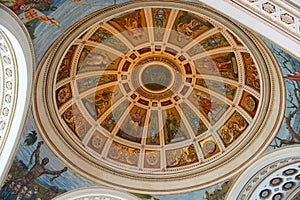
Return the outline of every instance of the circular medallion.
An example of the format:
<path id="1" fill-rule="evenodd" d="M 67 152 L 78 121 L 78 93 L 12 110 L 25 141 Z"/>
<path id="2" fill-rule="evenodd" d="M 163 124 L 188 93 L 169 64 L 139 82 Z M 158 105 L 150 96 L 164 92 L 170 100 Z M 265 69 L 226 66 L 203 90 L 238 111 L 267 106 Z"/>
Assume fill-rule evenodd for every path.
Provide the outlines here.
<path id="1" fill-rule="evenodd" d="M 93 147 L 98 148 L 100 148 L 102 145 L 102 139 L 98 136 L 96 136 L 92 138 L 92 143 Z"/>
<path id="2" fill-rule="evenodd" d="M 249 96 L 248 95 L 245 99 L 245 109 L 250 112 L 254 111 L 255 109 L 256 103 L 253 97 Z"/>
<path id="3" fill-rule="evenodd" d="M 216 148 L 216 146 L 215 142 L 211 141 L 206 141 L 203 146 L 204 151 L 207 153 L 209 153 L 209 154 L 214 152 Z"/>
<path id="4" fill-rule="evenodd" d="M 159 158 L 158 158 L 157 154 L 153 153 L 151 153 L 147 155 L 146 158 L 149 165 L 155 165 L 159 162 Z"/>

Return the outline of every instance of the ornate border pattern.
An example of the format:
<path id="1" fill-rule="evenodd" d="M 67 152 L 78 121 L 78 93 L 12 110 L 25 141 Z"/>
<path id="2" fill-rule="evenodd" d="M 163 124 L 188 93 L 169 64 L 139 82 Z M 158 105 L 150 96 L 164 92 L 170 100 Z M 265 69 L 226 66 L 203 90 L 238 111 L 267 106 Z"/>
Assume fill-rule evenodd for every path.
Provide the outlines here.
<path id="1" fill-rule="evenodd" d="M 0 28 L 0 65 L 1 69 L 0 75 L 1 81 L 0 86 L 1 84 L 0 109 L 0 153 L 4 145 L 5 141 L 8 136 L 10 124 L 14 115 L 14 109 L 16 101 L 16 95 L 18 91 L 16 83 L 18 82 L 18 73 L 16 69 L 17 65 L 15 56 L 14 51 L 7 36 L 6 36 L 4 32 Z"/>
<path id="2" fill-rule="evenodd" d="M 300 15 L 299 10 L 297 10 L 293 7 L 279 0 L 230 0 L 241 7 L 243 7 L 243 9 L 247 9 L 249 12 L 254 13 L 265 20 L 266 21 L 273 26 L 274 24 L 284 31 L 295 37 L 295 38 L 299 40 L 300 34 Z"/>

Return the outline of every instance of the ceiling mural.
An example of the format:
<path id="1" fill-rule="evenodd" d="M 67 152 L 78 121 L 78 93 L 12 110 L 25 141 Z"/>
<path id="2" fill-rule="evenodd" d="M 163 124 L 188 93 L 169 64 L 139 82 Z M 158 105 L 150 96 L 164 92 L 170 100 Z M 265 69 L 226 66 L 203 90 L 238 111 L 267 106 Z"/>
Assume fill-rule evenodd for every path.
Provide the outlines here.
<path id="1" fill-rule="evenodd" d="M 290 145 L 299 144 L 299 85 L 298 72 L 300 68 L 300 62 L 270 42 L 264 40 L 268 48 L 255 36 L 238 26 L 225 26 L 212 16 L 198 12 L 207 9 L 200 6 L 196 13 L 187 3 L 185 9 L 178 7 L 155 5 L 112 11 L 114 17 L 99 18 L 92 23 L 84 21 L 78 22 L 76 28 L 82 23 L 84 27 L 72 34 L 75 29 L 68 29 L 78 20 L 99 9 L 119 2 L 106 2 L 102 4 L 91 1 L 68 1 L 75 5 L 75 14 L 62 18 L 62 12 L 70 12 L 66 2 L 56 0 L 42 8 L 42 3 L 30 8 L 31 3 L 25 2 L 17 9 L 17 2 L 2 1 L 20 16 L 34 9 L 43 13 L 50 20 L 54 16 L 53 23 L 47 23 L 38 17 L 25 23 L 31 33 L 40 67 L 47 70 L 48 74 L 45 79 L 37 81 L 36 91 L 45 91 L 41 96 L 50 107 L 32 109 L 35 117 L 30 116 L 6 182 L 2 187 L 0 195 L 7 195 L 8 188 L 15 184 L 34 197 L 46 199 L 80 187 L 111 185 L 120 189 L 116 176 L 101 183 L 112 173 L 120 173 L 126 189 L 142 199 L 194 199 L 200 197 L 207 200 L 219 198 L 224 199 L 238 171 L 238 166 L 222 177 L 216 177 L 210 185 L 204 180 L 198 185 L 188 185 L 193 191 L 182 188 L 179 194 L 170 194 L 177 190 L 171 187 L 169 192 L 143 188 L 144 180 L 148 180 L 155 189 L 165 184 L 164 180 L 171 176 L 177 178 L 179 183 L 183 184 L 188 182 L 189 178 L 194 178 L 190 171 L 205 179 L 206 169 L 215 169 L 232 156 L 242 154 L 253 139 L 261 136 L 251 129 L 259 131 L 259 123 L 264 124 L 263 115 L 267 115 L 267 103 L 275 97 L 286 93 L 286 105 L 282 104 L 278 114 L 285 108 L 285 116 L 279 131 L 271 134 L 265 145 L 251 146 L 257 149 L 257 154 Z M 66 151 L 69 156 L 74 155 L 82 157 L 85 163 L 91 163 L 106 173 L 83 175 L 76 163 L 62 155 L 62 151 Z M 276 79 L 282 85 L 279 73 L 283 74 L 286 92 L 273 93 L 265 86 L 270 84 L 275 91 L 280 89 L 264 79 Z M 26 178 L 33 171 L 35 164 L 42 163 L 44 158 L 49 161 L 43 173 L 26 182 Z M 60 57 L 55 58 L 49 53 L 43 58 L 44 54 L 53 42 L 59 49 Z M 41 119 L 47 115 L 35 112 L 47 113 L 50 108 L 51 113 L 46 117 L 55 122 L 51 126 L 57 130 L 47 132 L 49 127 Z M 282 72 L 274 70 L 275 78 L 264 69 L 271 64 L 277 66 L 276 62 L 280 65 Z M 261 54 L 272 52 L 277 61 L 272 58 L 263 59 Z M 68 144 L 60 149 L 55 144 L 55 140 L 61 140 Z M 132 177 L 142 180 L 139 187 L 130 181 Z M 63 45 L 54 42 L 63 32 L 65 36 L 60 41 Z M 49 136 L 58 132 L 62 133 L 52 140 Z M 88 11 L 79 13 L 80 8 L 92 8 Z M 46 80 L 52 83 L 53 87 L 45 87 Z M 152 185 L 151 180 L 155 180 L 162 185 Z M 188 177 L 186 182 L 179 181 L 182 177 Z M 280 126 L 280 118 L 273 118 Z M 52 61 L 51 66 L 46 66 L 46 61 Z M 66 43 L 67 35 L 71 39 Z M 39 99 L 34 101 L 40 105 Z M 228 165 L 220 173 L 228 169 Z"/>
<path id="2" fill-rule="evenodd" d="M 199 182 L 186 187 L 201 187 L 211 181 L 199 175 L 207 176 L 203 172 L 209 169 L 221 170 L 220 179 L 216 177 L 212 181 L 220 182 L 228 178 L 228 168 L 232 168 L 231 174 L 238 171 L 238 166 L 233 167 L 228 161 L 227 157 L 247 160 L 243 146 L 261 151 L 268 146 L 261 141 L 275 137 L 274 133 L 267 137 L 261 133 L 260 125 L 276 130 L 281 119 L 282 105 L 271 111 L 275 114 L 266 113 L 268 104 L 266 104 L 282 92 L 270 79 L 274 79 L 276 84 L 283 84 L 274 67 L 274 75 L 268 73 L 266 63 L 275 63 L 270 58 L 261 56 L 259 52 L 266 48 L 260 40 L 244 30 L 225 21 L 227 28 L 218 21 L 220 16 L 201 5 L 194 12 L 192 6 L 197 4 L 182 3 L 184 10 L 166 2 L 165 8 L 154 1 L 149 7 L 127 4 L 117 9 L 109 10 L 111 16 L 104 19 L 95 13 L 85 20 L 76 24 L 66 33 L 57 48 L 64 56 L 54 57 L 51 53 L 46 59 L 51 60 L 51 66 L 43 66 L 48 75 L 39 74 L 37 85 L 38 90 L 46 91 L 45 96 L 36 99 L 38 107 L 34 108 L 37 119 L 41 119 L 41 129 L 52 129 L 44 118 L 54 120 L 57 133 L 49 135 L 45 133 L 46 142 L 54 144 L 51 148 L 59 153 L 56 140 L 68 142 L 69 146 L 64 148 L 71 153 L 66 161 L 86 172 L 86 176 L 99 183 L 108 182 L 118 187 L 120 183 L 117 176 L 105 181 L 103 177 L 117 173 L 123 175 L 125 187 L 134 192 L 161 193 L 159 184 L 164 184 L 167 177 L 174 174 L 180 184 L 197 175 Z M 77 166 L 69 158 L 76 157 L 92 163 L 109 173 L 101 177 L 93 175 L 95 168 L 88 166 Z M 141 190 L 144 180 L 156 179 L 155 187 Z M 141 183 L 130 183 L 132 178 L 138 179 Z M 218 167 L 225 162 L 228 166 Z M 175 192 L 180 188 L 171 188 Z M 274 118 L 269 121 L 267 116 Z M 69 153 L 64 152 L 63 158 Z M 257 153 L 252 149 L 251 154 Z"/>
<path id="3" fill-rule="evenodd" d="M 67 53 L 59 67 L 56 82 L 56 102 L 57 108 L 64 122 L 78 139 L 101 157 L 117 162 L 151 170 L 160 170 L 203 162 L 210 157 L 221 153 L 242 135 L 252 121 L 259 107 L 260 99 L 260 78 L 253 59 L 244 46 L 235 42 L 236 38 L 216 24 L 187 12 L 172 9 L 154 8 L 136 10 L 111 19 L 92 28 L 79 37 L 75 44 L 69 48 Z M 193 54 L 183 55 L 182 48 Z M 112 143 L 108 145 L 110 136 L 115 137 Z M 102 148 L 108 148 L 110 153 L 102 152 Z M 202 54 L 193 50 L 197 48 L 202 50 Z M 140 155 L 144 151 L 145 157 L 142 161 Z M 218 129 L 215 133 L 207 131 L 212 129 Z M 153 28 L 149 28 L 153 23 L 157 25 Z M 235 106 L 244 111 L 236 110 Z M 162 151 L 162 146 L 168 150 Z M 174 20 L 168 16 L 175 16 Z M 116 43 L 121 44 L 115 48 Z M 158 33 L 159 39 L 155 38 Z M 171 148 L 174 143 L 178 144 Z M 243 77 L 247 77 L 244 82 Z"/>

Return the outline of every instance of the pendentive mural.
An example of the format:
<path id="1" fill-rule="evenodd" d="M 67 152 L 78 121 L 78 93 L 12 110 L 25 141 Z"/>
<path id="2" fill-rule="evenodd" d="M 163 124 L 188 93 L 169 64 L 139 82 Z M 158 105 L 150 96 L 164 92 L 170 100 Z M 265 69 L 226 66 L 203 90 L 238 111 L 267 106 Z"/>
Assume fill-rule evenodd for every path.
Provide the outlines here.
<path id="1" fill-rule="evenodd" d="M 285 119 L 280 130 L 277 135 L 275 139 L 270 146 L 270 148 L 278 148 L 283 147 L 287 145 L 300 144 L 300 111 L 300 78 L 299 80 L 300 75 L 299 70 L 300 72 L 300 61 L 289 54 L 275 45 L 267 41 L 266 43 L 272 51 L 273 54 L 277 60 L 281 67 L 283 76 L 285 80 L 286 92 L 286 104 Z"/>
<path id="2" fill-rule="evenodd" d="M 260 84 L 259 73 L 251 56 L 246 50 L 240 53 L 233 51 L 218 52 L 218 50 L 233 47 L 242 48 L 243 44 L 235 35 L 228 31 L 220 31 L 215 24 L 190 13 L 164 8 L 140 9 L 109 20 L 83 35 L 79 40 L 85 41 L 84 45 L 74 45 L 69 48 L 59 68 L 56 80 L 55 100 L 58 112 L 72 134 L 88 148 L 92 155 L 101 155 L 114 163 L 131 167 L 135 169 L 160 170 L 192 165 L 220 154 L 233 145 L 242 136 L 256 114 L 260 100 Z M 76 188 L 100 185 L 82 177 L 63 163 L 50 149 L 37 131 L 34 118 L 30 115 L 20 145 L 6 181 L 1 188 L 0 199 L 13 199 L 19 197 L 26 199 L 51 199 L 58 195 Z M 44 52 L 41 45 L 50 45 L 59 34 L 46 38 L 52 32 L 61 33 L 73 24 L 69 20 L 79 19 L 93 11 L 119 2 L 106 2 L 102 4 L 90 1 L 69 1 L 76 9 L 88 7 L 92 9 L 83 14 L 75 13 L 71 18 L 51 17 L 67 10 L 66 2 L 53 0 L 53 2 L 1 1 L 19 15 L 31 34 L 39 62 Z M 299 144 L 299 76 L 300 62 L 272 43 L 265 41 L 281 67 L 286 87 L 286 114 L 280 130 L 266 151 L 288 145 Z M 224 199 L 226 194 L 232 183 L 232 178 L 209 188 L 176 195 L 153 195 L 134 194 L 141 198 L 148 199 L 152 198 L 165 200 L 170 199 Z M 163 41 L 173 44 L 168 48 L 157 45 L 153 49 L 144 44 L 148 41 Z M 184 56 L 178 56 L 179 48 L 186 48 L 187 55 L 194 58 L 192 66 Z M 196 56 L 207 51 L 216 51 L 210 57 Z M 78 63 L 75 67 L 72 62 L 74 55 L 78 57 Z M 37 18 L 27 18 L 34 10 L 37 14 Z M 131 47 L 142 46 L 136 52 L 130 52 Z M 213 126 L 219 127 L 213 135 L 209 133 Z M 109 135 L 114 135 L 118 140 L 110 142 Z M 153 29 L 147 28 L 148 19 L 152 22 Z M 75 81 L 66 81 L 73 76 L 77 76 Z M 215 76 L 226 81 L 220 82 L 217 78 L 206 79 Z M 242 75 L 245 87 L 240 88 Z M 241 75 L 239 65 L 245 66 Z M 183 81 L 183 85 L 176 84 L 176 80 Z M 160 76 L 151 75 L 161 70 Z M 73 97 L 81 100 L 74 104 Z M 232 105 L 238 106 L 241 110 L 235 110 Z M 50 31 L 40 34 L 50 26 Z M 172 59 L 183 64 L 178 66 Z M 168 56 L 159 56 L 164 51 Z M 159 147 L 170 147 L 163 151 Z M 188 143 L 192 139 L 197 142 Z M 197 38 L 195 44 L 191 41 Z M 119 71 L 125 72 L 120 76 Z M 136 77 L 133 73 L 141 74 Z M 229 116 L 224 120 L 223 115 Z M 109 154 L 103 154 L 108 150 Z"/>

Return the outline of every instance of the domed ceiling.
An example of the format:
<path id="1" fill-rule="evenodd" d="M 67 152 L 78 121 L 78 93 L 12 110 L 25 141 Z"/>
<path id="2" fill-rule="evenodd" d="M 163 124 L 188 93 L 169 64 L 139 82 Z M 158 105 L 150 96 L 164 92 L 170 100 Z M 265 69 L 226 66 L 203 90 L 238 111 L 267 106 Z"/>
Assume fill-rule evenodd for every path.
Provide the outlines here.
<path id="1" fill-rule="evenodd" d="M 285 93 L 278 88 L 282 81 L 277 74 L 278 67 L 269 56 L 263 56 L 267 51 L 258 38 L 207 7 L 186 3 L 160 2 L 153 1 L 146 6 L 141 2 L 122 4 L 117 7 L 92 14 L 69 29 L 57 42 L 44 58 L 37 82 L 36 91 L 44 91 L 43 97 L 35 96 L 35 115 L 37 120 L 46 118 L 50 121 L 41 121 L 41 129 L 45 140 L 56 153 L 72 167 L 94 181 L 127 189 L 131 191 L 156 192 L 162 193 L 167 190 L 171 193 L 201 188 L 223 180 L 236 173 L 267 147 L 274 136 L 281 120 L 282 105 L 273 101 Z"/>

